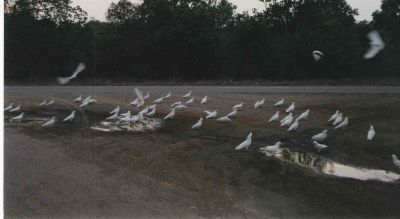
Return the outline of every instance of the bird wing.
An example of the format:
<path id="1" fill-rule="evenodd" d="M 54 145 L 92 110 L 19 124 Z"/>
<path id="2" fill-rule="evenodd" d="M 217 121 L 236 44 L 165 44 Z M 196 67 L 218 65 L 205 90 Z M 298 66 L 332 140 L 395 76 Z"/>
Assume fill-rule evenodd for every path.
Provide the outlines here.
<path id="1" fill-rule="evenodd" d="M 80 62 L 82 63 L 79 63 L 76 69 L 72 75 L 71 78 L 73 78 L 78 77 L 76 76 L 86 68 L 84 63 Z"/>

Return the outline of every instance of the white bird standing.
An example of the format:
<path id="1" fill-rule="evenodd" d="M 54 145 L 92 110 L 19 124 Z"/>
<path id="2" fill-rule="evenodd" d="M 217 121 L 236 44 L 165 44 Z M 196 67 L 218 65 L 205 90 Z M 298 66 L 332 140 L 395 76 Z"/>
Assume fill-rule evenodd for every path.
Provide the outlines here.
<path id="1" fill-rule="evenodd" d="M 163 98 L 170 98 L 172 94 L 171 93 L 171 92 L 167 93 Z"/>
<path id="2" fill-rule="evenodd" d="M 152 108 L 151 111 L 146 114 L 146 116 L 151 117 L 155 115 L 156 113 L 156 108 Z M 150 110 L 150 107 L 149 108 Z"/>
<path id="3" fill-rule="evenodd" d="M 215 118 L 216 117 L 218 113 L 216 112 L 219 110 L 214 110 L 213 112 L 207 111 L 203 111 L 207 114 L 206 119 Z"/>
<path id="4" fill-rule="evenodd" d="M 277 112 L 270 118 L 269 123 L 272 122 L 280 120 L 279 119 L 279 111 L 275 111 Z"/>
<path id="5" fill-rule="evenodd" d="M 340 113 L 339 114 L 333 122 L 332 125 L 335 126 L 343 121 L 343 116 L 342 115 L 344 114 Z"/>
<path id="6" fill-rule="evenodd" d="M 265 100 L 266 99 L 261 99 L 263 100 L 257 100 L 254 105 L 255 110 L 256 109 L 262 106 L 263 104 L 264 106 Z"/>
<path id="7" fill-rule="evenodd" d="M 37 105 L 42 106 L 47 105 L 47 99 L 44 100 L 40 103 Z"/>
<path id="8" fill-rule="evenodd" d="M 237 108 L 236 110 L 235 108 L 233 111 L 226 115 L 226 117 L 233 118 L 235 118 L 238 112 Z"/>
<path id="9" fill-rule="evenodd" d="M 200 129 L 202 125 L 203 121 L 203 118 L 200 118 L 197 123 L 192 126 L 191 128 L 192 130 L 196 129 Z"/>
<path id="10" fill-rule="evenodd" d="M 81 108 L 89 105 L 90 104 L 90 100 L 86 98 L 87 99 L 83 100 L 79 107 Z"/>
<path id="11" fill-rule="evenodd" d="M 306 120 L 308 118 L 310 111 L 308 108 L 305 112 L 303 112 L 300 116 L 299 115 L 297 119 L 300 120 Z"/>
<path id="12" fill-rule="evenodd" d="M 326 139 L 328 135 L 327 136 L 328 131 L 326 130 L 325 130 L 320 133 L 313 136 L 312 136 L 311 140 L 316 141 L 320 141 L 320 142 L 325 140 Z"/>
<path id="13" fill-rule="evenodd" d="M 80 103 L 82 100 L 82 95 L 81 95 L 74 100 L 73 101 L 73 102 L 78 103 Z"/>
<path id="14" fill-rule="evenodd" d="M 63 122 L 72 121 L 73 121 L 73 120 L 75 117 L 75 112 L 77 111 L 73 110 L 71 114 L 64 119 Z"/>
<path id="15" fill-rule="evenodd" d="M 13 103 L 10 103 L 4 110 L 4 111 L 8 111 L 12 109 L 13 107 Z"/>
<path id="16" fill-rule="evenodd" d="M 324 54 L 321 52 L 317 50 L 314 50 L 312 53 L 312 55 L 315 61 L 319 61 L 322 57 Z"/>
<path id="17" fill-rule="evenodd" d="M 275 153 L 279 150 L 282 143 L 283 142 L 277 142 L 273 145 L 269 146 L 268 145 L 261 148 L 260 149 L 261 151 L 265 151 L 271 153 Z"/>
<path id="18" fill-rule="evenodd" d="M 252 142 L 252 133 L 251 131 L 248 135 L 246 140 L 239 145 L 235 147 L 235 150 L 239 150 L 244 148 L 248 149 Z"/>
<path id="19" fill-rule="evenodd" d="M 22 118 L 23 120 L 24 115 L 23 111 L 21 114 L 10 119 L 10 122 L 15 121 L 21 122 Z"/>
<path id="20" fill-rule="evenodd" d="M 296 131 L 299 125 L 299 119 L 296 119 L 294 123 L 291 125 L 290 126 L 288 129 L 289 132 L 294 130 L 295 131 Z"/>
<path id="21" fill-rule="evenodd" d="M 157 104 L 153 104 L 149 106 L 149 109 L 153 110 L 154 109 L 157 107 Z"/>
<path id="22" fill-rule="evenodd" d="M 145 96 L 142 98 L 145 100 L 149 98 L 150 98 L 150 93 L 148 91 Z"/>
<path id="23" fill-rule="evenodd" d="M 339 110 L 338 109 L 335 113 L 335 114 L 332 115 L 328 121 L 329 122 L 334 121 L 340 114 Z"/>
<path id="24" fill-rule="evenodd" d="M 46 105 L 47 106 L 51 105 L 55 103 L 53 99 L 49 101 Z"/>
<path id="25" fill-rule="evenodd" d="M 286 99 L 281 99 L 281 100 L 274 104 L 274 106 L 282 106 L 284 104 L 285 100 Z"/>
<path id="26" fill-rule="evenodd" d="M 295 108 L 295 104 L 293 101 L 292 103 L 286 110 L 287 113 L 292 112 L 293 112 Z"/>
<path id="27" fill-rule="evenodd" d="M 394 165 L 398 167 L 400 170 L 400 161 L 396 155 L 392 154 L 392 158 Z"/>
<path id="28" fill-rule="evenodd" d="M 153 101 L 153 103 L 158 104 L 160 104 L 164 99 L 165 98 L 167 97 L 161 97 Z"/>
<path id="29" fill-rule="evenodd" d="M 9 110 L 9 112 L 19 112 L 21 109 L 21 105 L 20 104 L 18 105 L 14 108 Z"/>
<path id="30" fill-rule="evenodd" d="M 56 118 L 54 115 L 51 119 L 44 123 L 41 127 L 50 127 L 54 125 L 55 123 Z"/>
<path id="31" fill-rule="evenodd" d="M 328 146 L 323 144 L 318 143 L 317 141 L 313 141 L 313 145 L 314 147 L 318 152 L 318 153 L 327 148 L 328 148 Z"/>
<path id="32" fill-rule="evenodd" d="M 140 115 L 144 115 L 148 113 L 149 112 L 149 108 L 147 105 L 146 108 L 142 110 L 137 114 Z"/>
<path id="33" fill-rule="evenodd" d="M 183 102 L 179 101 L 177 102 L 176 102 L 172 104 L 171 103 L 171 107 L 173 107 L 183 104 L 181 103 Z"/>
<path id="34" fill-rule="evenodd" d="M 189 105 L 193 103 L 194 102 L 194 98 L 193 97 L 184 103 L 186 104 L 184 105 Z"/>
<path id="35" fill-rule="evenodd" d="M 235 109 L 239 111 L 240 110 L 241 110 L 243 106 L 243 102 L 240 102 L 242 103 L 233 106 L 232 110 L 236 110 Z"/>
<path id="36" fill-rule="evenodd" d="M 185 105 L 181 104 L 176 106 L 173 108 L 176 110 L 186 109 L 188 107 Z"/>
<path id="37" fill-rule="evenodd" d="M 382 39 L 378 31 L 374 30 L 367 34 L 367 36 L 370 41 L 370 47 L 366 53 L 364 54 L 364 58 L 366 59 L 370 59 L 376 56 L 379 52 L 385 48 L 385 44 Z"/>
<path id="38" fill-rule="evenodd" d="M 371 125 L 367 135 L 367 140 L 371 140 L 370 141 L 374 139 L 375 133 L 374 126 Z"/>
<path id="39" fill-rule="evenodd" d="M 164 117 L 164 120 L 169 119 L 173 119 L 175 115 L 175 109 L 172 109 L 170 113 Z"/>
<path id="40" fill-rule="evenodd" d="M 288 115 L 283 118 L 283 119 L 279 122 L 282 123 L 291 118 L 293 118 L 293 114 L 292 116 L 293 113 L 289 113 Z"/>
<path id="41" fill-rule="evenodd" d="M 201 100 L 201 104 L 206 104 L 207 102 L 208 97 L 206 96 L 204 96 Z"/>
<path id="42" fill-rule="evenodd" d="M 217 118 L 216 121 L 220 122 L 227 123 L 231 122 L 231 119 L 229 117 L 225 116 L 223 117 Z"/>
<path id="43" fill-rule="evenodd" d="M 118 114 L 120 111 L 120 106 L 118 105 L 117 107 L 112 110 L 109 114 Z"/>
<path id="44" fill-rule="evenodd" d="M 283 121 L 280 126 L 282 127 L 285 126 L 289 126 L 293 121 L 293 117 L 289 117 L 289 118 Z"/>
<path id="45" fill-rule="evenodd" d="M 187 98 L 191 96 L 192 92 L 193 91 L 189 91 L 187 94 L 183 95 L 183 98 Z"/>
<path id="46" fill-rule="evenodd" d="M 106 118 L 106 120 L 114 120 L 118 119 L 118 113 L 116 113 Z"/>
<path id="47" fill-rule="evenodd" d="M 348 124 L 348 117 L 344 117 L 346 118 L 342 121 L 344 122 L 342 122 L 338 125 L 335 127 L 333 128 L 336 129 L 343 128 L 347 126 Z"/>
<path id="48" fill-rule="evenodd" d="M 64 85 L 70 82 L 72 79 L 77 78 L 78 74 L 84 70 L 85 68 L 85 64 L 83 63 L 79 63 L 76 69 L 70 77 L 59 77 L 57 78 L 59 83 Z"/>

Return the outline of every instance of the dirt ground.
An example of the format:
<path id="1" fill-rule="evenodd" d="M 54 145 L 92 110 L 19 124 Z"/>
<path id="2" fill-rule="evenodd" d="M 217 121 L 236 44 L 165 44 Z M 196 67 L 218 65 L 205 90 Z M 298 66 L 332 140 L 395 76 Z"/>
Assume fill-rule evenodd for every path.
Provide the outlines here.
<path id="1" fill-rule="evenodd" d="M 400 195 L 400 184 L 342 178 L 324 175 L 301 167 L 265 157 L 257 148 L 280 141 L 292 149 L 314 153 L 309 138 L 327 128 L 329 137 L 324 143 L 330 147 L 321 156 L 349 165 L 400 172 L 393 164 L 390 155 L 395 154 L 400 155 L 400 88 L 396 87 L 190 87 L 155 86 L 140 87 L 144 93 L 151 92 L 149 103 L 171 91 L 173 96 L 159 105 L 157 117 L 161 118 L 169 112 L 171 103 L 184 99 L 181 97 L 191 89 L 196 102 L 187 109 L 177 112 L 175 120 L 165 121 L 160 129 L 143 133 L 124 132 L 120 133 L 105 133 L 93 131 L 89 127 L 103 120 L 116 105 L 120 105 L 123 112 L 129 110 L 140 111 L 127 104 L 135 99 L 134 87 L 91 86 L 73 87 L 5 87 L 5 106 L 10 103 L 21 104 L 27 118 L 49 118 L 55 114 L 59 121 L 74 109 L 78 111 L 76 121 L 71 124 L 57 123 L 55 127 L 47 129 L 40 128 L 40 122 L 24 123 L 10 123 L 5 119 L 4 167 L 5 217 L 10 218 L 33 217 L 70 217 L 91 218 L 95 217 L 186 218 L 330 218 L 399 217 Z M 296 102 L 295 116 L 307 109 L 311 110 L 310 118 L 300 123 L 299 131 L 289 133 L 277 124 L 266 122 L 279 109 L 281 114 L 291 102 Z M 203 115 L 202 111 L 218 109 L 220 116 L 229 113 L 233 105 L 244 102 L 244 108 L 230 124 L 221 124 L 213 120 L 206 120 L 201 130 L 193 131 L 189 128 Z M 334 130 L 326 121 L 337 109 L 349 117 L 349 127 L 343 130 Z M 71 101 L 80 95 L 90 95 L 99 102 L 82 110 Z M 253 134 L 253 144 L 249 150 L 235 151 L 234 147 L 243 141 L 251 130 Z M 372 143 L 365 140 L 370 125 L 374 125 L 377 135 Z M 56 104 L 46 107 L 37 107 L 43 99 L 54 99 Z M 253 105 L 256 99 L 266 98 L 263 108 L 254 109 Z M 272 105 L 282 98 L 286 99 L 285 107 L 277 108 Z M 199 101 L 206 94 L 209 98 L 207 105 L 200 105 Z"/>

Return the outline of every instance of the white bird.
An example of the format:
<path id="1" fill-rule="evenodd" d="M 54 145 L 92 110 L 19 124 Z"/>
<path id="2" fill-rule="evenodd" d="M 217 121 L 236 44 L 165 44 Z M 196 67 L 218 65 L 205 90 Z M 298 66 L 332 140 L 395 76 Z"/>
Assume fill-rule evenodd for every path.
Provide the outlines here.
<path id="1" fill-rule="evenodd" d="M 80 103 L 82 100 L 82 95 L 80 95 L 80 96 L 73 101 L 73 102 L 78 103 Z"/>
<path id="2" fill-rule="evenodd" d="M 134 105 L 137 106 L 139 102 L 138 98 L 137 97 L 134 101 L 130 102 L 130 105 Z"/>
<path id="3" fill-rule="evenodd" d="M 310 111 L 308 108 L 305 112 L 303 112 L 300 116 L 299 115 L 297 119 L 300 120 L 304 120 L 308 118 Z"/>
<path id="4" fill-rule="evenodd" d="M 131 115 L 131 111 L 130 110 L 125 113 L 120 114 L 121 116 L 126 117 L 130 117 Z"/>
<path id="5" fill-rule="evenodd" d="M 370 41 L 370 47 L 366 53 L 364 54 L 364 58 L 366 59 L 370 59 L 376 56 L 379 52 L 385 48 L 385 44 L 382 39 L 378 31 L 374 30 L 367 34 L 367 36 Z"/>
<path id="6" fill-rule="evenodd" d="M 54 125 L 55 124 L 55 120 L 56 118 L 54 115 L 51 119 L 44 123 L 41 127 L 50 127 Z"/>
<path id="7" fill-rule="evenodd" d="M 189 105 L 189 104 L 193 103 L 194 99 L 193 97 L 185 103 L 185 105 Z"/>
<path id="8" fill-rule="evenodd" d="M 18 105 L 14 108 L 9 110 L 9 112 L 19 112 L 21 109 L 21 105 L 20 104 Z"/>
<path id="9" fill-rule="evenodd" d="M 283 119 L 279 122 L 282 123 L 291 118 L 293 118 L 293 114 L 292 116 L 293 113 L 289 113 L 288 115 L 283 118 Z"/>
<path id="10" fill-rule="evenodd" d="M 137 107 L 142 107 L 144 105 L 144 101 L 143 94 L 141 90 L 137 88 L 134 89 L 134 90 L 137 96 L 138 102 Z"/>
<path id="11" fill-rule="evenodd" d="M 78 74 L 84 70 L 85 68 L 85 64 L 83 63 L 79 63 L 76 69 L 70 77 L 58 77 L 58 81 L 59 83 L 64 85 L 70 82 L 72 79 L 77 78 Z"/>
<path id="12" fill-rule="evenodd" d="M 193 91 L 189 91 L 187 94 L 183 95 L 183 98 L 187 98 L 191 96 L 192 92 Z"/>
<path id="13" fill-rule="evenodd" d="M 369 141 L 373 140 L 373 139 L 375 135 L 375 131 L 373 126 L 371 125 L 367 135 L 367 140 L 371 140 Z"/>
<path id="14" fill-rule="evenodd" d="M 153 110 L 154 109 L 157 107 L 157 104 L 153 104 L 149 106 L 149 109 Z"/>
<path id="15" fill-rule="evenodd" d="M 71 114 L 64 119 L 63 122 L 72 121 L 73 120 L 75 116 L 75 112 L 77 111 L 73 110 Z"/>
<path id="16" fill-rule="evenodd" d="M 287 113 L 292 112 L 293 112 L 295 108 L 295 104 L 293 101 L 292 103 L 286 110 Z"/>
<path id="17" fill-rule="evenodd" d="M 294 130 L 295 131 L 296 131 L 299 125 L 299 119 L 296 119 L 294 123 L 291 125 L 290 126 L 288 130 L 289 132 Z"/>
<path id="18" fill-rule="evenodd" d="M 283 142 L 277 142 L 273 145 L 269 146 L 265 146 L 259 149 L 262 151 L 265 151 L 271 153 L 275 153 L 279 150 L 282 143 Z"/>
<path id="19" fill-rule="evenodd" d="M 235 150 L 239 150 L 244 148 L 248 149 L 252 142 L 252 132 L 250 132 L 249 135 L 248 135 L 246 140 L 239 145 L 235 147 Z"/>
<path id="20" fill-rule="evenodd" d="M 312 55 L 315 61 L 319 61 L 322 57 L 324 54 L 321 52 L 317 50 L 314 50 L 312 53 Z"/>
<path id="21" fill-rule="evenodd" d="M 183 104 L 181 103 L 183 102 L 179 101 L 177 102 L 176 102 L 172 104 L 171 103 L 171 107 L 173 107 Z"/>
<path id="22" fill-rule="evenodd" d="M 155 115 L 156 113 L 156 108 L 152 108 L 151 111 L 146 114 L 146 116 L 151 117 Z M 149 108 L 150 110 L 150 107 Z"/>
<path id="23" fill-rule="evenodd" d="M 171 96 L 171 92 L 170 92 L 166 94 L 163 98 L 170 98 Z"/>
<path id="24" fill-rule="evenodd" d="M 335 126 L 341 122 L 343 121 L 343 116 L 342 115 L 344 114 L 340 113 L 339 114 L 333 122 L 332 125 Z"/>
<path id="25" fill-rule="evenodd" d="M 225 116 L 223 117 L 217 118 L 216 121 L 220 122 L 227 123 L 231 122 L 231 119 L 229 117 Z"/>
<path id="26" fill-rule="evenodd" d="M 318 143 L 317 141 L 313 141 L 313 145 L 314 147 L 318 152 L 318 153 L 327 148 L 328 148 L 328 146 L 323 144 Z"/>
<path id="27" fill-rule="evenodd" d="M 81 108 L 89 105 L 90 103 L 90 101 L 86 99 L 84 100 L 83 100 L 79 107 Z"/>
<path id="28" fill-rule="evenodd" d="M 311 140 L 316 141 L 322 142 L 323 141 L 327 138 L 328 134 L 327 136 L 327 132 L 329 131 L 325 130 L 320 133 L 313 136 L 312 136 Z"/>
<path id="29" fill-rule="evenodd" d="M 51 100 L 46 104 L 47 106 L 51 105 L 55 103 L 53 99 Z"/>
<path id="30" fill-rule="evenodd" d="M 202 125 L 203 121 L 203 118 L 200 118 L 197 123 L 192 126 L 191 128 L 192 130 L 196 129 L 200 129 Z"/>
<path id="31" fill-rule="evenodd" d="M 208 97 L 206 96 L 204 96 L 201 100 L 201 104 L 206 104 L 207 102 Z"/>
<path id="32" fill-rule="evenodd" d="M 284 104 L 285 100 L 286 99 L 281 99 L 281 100 L 274 104 L 274 106 L 282 106 Z"/>
<path id="33" fill-rule="evenodd" d="M 236 116 L 238 112 L 237 108 L 236 110 L 235 108 L 233 111 L 226 115 L 226 117 L 232 118 L 236 117 Z"/>
<path id="34" fill-rule="evenodd" d="M 175 109 L 172 109 L 170 113 L 164 117 L 164 120 L 169 119 L 173 119 L 175 115 Z"/>
<path id="35" fill-rule="evenodd" d="M 118 114 L 120 111 L 120 106 L 118 105 L 117 107 L 112 110 L 109 114 Z"/>
<path id="36" fill-rule="evenodd" d="M 116 113 L 106 118 L 106 120 L 114 120 L 118 119 L 118 113 Z"/>
<path id="37" fill-rule="evenodd" d="M 400 170 L 400 161 L 396 155 L 392 154 L 392 158 L 394 165 L 398 167 Z"/>
<path id="38" fill-rule="evenodd" d="M 333 121 L 338 117 L 340 113 L 338 109 L 335 113 L 335 114 L 332 115 L 328 121 L 329 122 Z"/>
<path id="39" fill-rule="evenodd" d="M 97 100 L 93 98 L 91 98 L 87 101 L 89 101 L 89 104 L 96 103 L 97 103 Z"/>
<path id="40" fill-rule="evenodd" d="M 138 115 L 144 115 L 148 113 L 149 112 L 149 108 L 147 105 L 146 108 L 139 112 Z"/>
<path id="41" fill-rule="evenodd" d="M 148 91 L 145 96 L 142 98 L 145 100 L 149 98 L 150 98 L 150 93 Z"/>
<path id="42" fill-rule="evenodd" d="M 40 103 L 37 105 L 42 106 L 47 105 L 47 99 L 44 100 Z"/>
<path id="43" fill-rule="evenodd" d="M 289 126 L 293 121 L 293 117 L 289 117 L 289 118 L 282 122 L 280 126 L 282 127 L 285 126 Z"/>
<path id="44" fill-rule="evenodd" d="M 256 109 L 260 107 L 265 103 L 265 99 L 261 99 L 263 100 L 257 100 L 254 105 L 255 110 Z"/>
<path id="45" fill-rule="evenodd" d="M 342 122 L 338 125 L 335 127 L 333 128 L 336 129 L 343 128 L 347 126 L 348 124 L 348 117 L 344 117 L 346 118 L 342 121 L 344 122 Z"/>
<path id="46" fill-rule="evenodd" d="M 180 104 L 182 105 L 178 105 L 173 108 L 176 110 L 186 109 L 188 107 L 186 105 Z"/>
<path id="47" fill-rule="evenodd" d="M 8 111 L 12 109 L 13 107 L 13 103 L 10 103 L 4 110 L 4 111 Z"/>
<path id="48" fill-rule="evenodd" d="M 275 111 L 277 112 L 270 118 L 269 123 L 272 122 L 280 120 L 279 119 L 279 111 Z"/>
<path id="49" fill-rule="evenodd" d="M 152 102 L 156 104 L 157 104 L 161 103 L 164 99 L 165 98 L 167 97 L 161 97 L 159 98 Z"/>
<path id="50" fill-rule="evenodd" d="M 240 102 L 242 103 L 233 106 L 232 110 L 236 110 L 235 109 L 239 111 L 239 109 L 240 111 L 243 106 L 243 102 Z"/>
<path id="51" fill-rule="evenodd" d="M 23 120 L 24 115 L 23 111 L 21 114 L 10 119 L 10 122 L 15 121 L 21 122 L 22 118 Z"/>
<path id="52" fill-rule="evenodd" d="M 215 118 L 216 117 L 218 113 L 216 112 L 219 110 L 214 110 L 213 112 L 207 111 L 203 111 L 207 114 L 206 119 Z"/>

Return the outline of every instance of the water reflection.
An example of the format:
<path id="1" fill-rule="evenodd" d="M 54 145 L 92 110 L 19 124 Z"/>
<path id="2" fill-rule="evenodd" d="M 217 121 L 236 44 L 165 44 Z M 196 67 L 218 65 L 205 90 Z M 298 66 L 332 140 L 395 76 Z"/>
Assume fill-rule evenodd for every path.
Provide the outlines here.
<path id="1" fill-rule="evenodd" d="M 384 170 L 370 169 L 345 165 L 319 156 L 311 153 L 291 151 L 287 148 L 281 148 L 277 153 L 273 154 L 267 152 L 263 152 L 267 156 L 276 158 L 280 160 L 301 166 L 324 174 L 356 179 L 361 180 L 374 180 L 386 182 L 392 182 L 400 180 L 400 174 Z"/>

